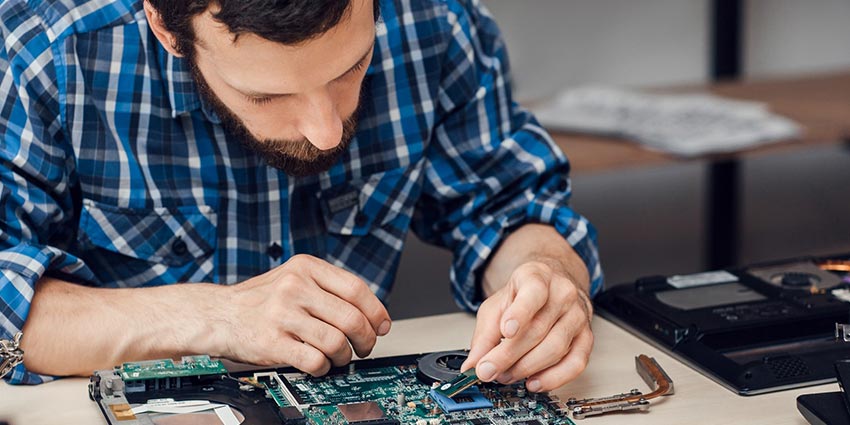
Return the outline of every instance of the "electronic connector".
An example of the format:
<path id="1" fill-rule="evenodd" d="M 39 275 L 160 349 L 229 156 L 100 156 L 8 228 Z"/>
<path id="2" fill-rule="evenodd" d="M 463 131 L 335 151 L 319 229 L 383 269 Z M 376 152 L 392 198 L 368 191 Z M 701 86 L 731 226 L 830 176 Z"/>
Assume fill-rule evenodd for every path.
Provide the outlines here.
<path id="1" fill-rule="evenodd" d="M 450 381 L 440 384 L 434 391 L 446 397 L 451 398 L 474 385 L 480 382 L 479 378 L 477 376 L 474 367 L 460 374 Z"/>

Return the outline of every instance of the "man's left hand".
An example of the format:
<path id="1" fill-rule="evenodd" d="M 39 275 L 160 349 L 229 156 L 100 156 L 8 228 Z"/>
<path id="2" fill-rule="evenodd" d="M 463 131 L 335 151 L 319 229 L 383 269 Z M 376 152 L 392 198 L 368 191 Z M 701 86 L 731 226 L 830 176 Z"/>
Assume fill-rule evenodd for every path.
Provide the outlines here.
<path id="1" fill-rule="evenodd" d="M 590 326 L 592 306 L 586 293 L 564 272 L 558 270 L 543 262 L 531 261 L 522 264 L 513 271 L 506 285 L 489 297 L 481 304 L 468 358 L 462 366 L 463 371 L 475 366 L 478 378 L 485 382 L 496 381 L 507 384 L 527 378 L 526 387 L 531 392 L 549 391 L 559 387 L 577 377 L 586 368 L 593 345 L 593 336 Z"/>

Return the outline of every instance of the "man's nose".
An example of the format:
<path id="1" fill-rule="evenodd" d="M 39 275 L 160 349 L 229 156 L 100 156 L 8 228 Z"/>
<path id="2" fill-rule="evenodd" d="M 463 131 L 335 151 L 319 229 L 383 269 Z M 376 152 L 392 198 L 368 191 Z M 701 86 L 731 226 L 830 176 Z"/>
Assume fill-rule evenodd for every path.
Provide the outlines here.
<path id="1" fill-rule="evenodd" d="M 337 111 L 334 100 L 326 88 L 320 88 L 306 95 L 300 107 L 304 108 L 300 114 L 299 131 L 313 145 L 322 150 L 327 150 L 335 147 L 340 143 L 343 130 L 343 123 Z"/>

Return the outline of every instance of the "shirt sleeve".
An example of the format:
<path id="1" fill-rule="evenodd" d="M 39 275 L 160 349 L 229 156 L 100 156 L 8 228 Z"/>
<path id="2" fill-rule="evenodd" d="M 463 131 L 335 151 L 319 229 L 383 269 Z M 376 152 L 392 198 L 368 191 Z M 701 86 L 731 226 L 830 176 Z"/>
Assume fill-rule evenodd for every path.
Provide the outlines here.
<path id="1" fill-rule="evenodd" d="M 10 339 L 24 327 L 37 282 L 48 273 L 69 280 L 86 281 L 88 270 L 81 261 L 64 250 L 75 237 L 74 209 L 69 176 L 72 172 L 73 162 L 61 125 L 57 77 L 47 36 L 40 23 L 20 1 L 0 4 L 0 59 L 0 150 L 0 339 Z M 37 384 L 53 378 L 31 373 L 21 364 L 4 378 L 11 384 Z"/>
<path id="2" fill-rule="evenodd" d="M 450 37 L 444 54 L 436 126 L 427 159 L 422 197 L 414 214 L 413 229 L 421 239 L 452 249 L 454 257 L 450 278 L 456 303 L 466 310 L 475 311 L 483 300 L 480 287 L 481 276 L 491 254 L 511 231 L 526 223 L 542 223 L 552 225 L 571 245 L 586 264 L 591 278 L 591 295 L 596 294 L 602 287 L 603 277 L 599 262 L 595 228 L 568 205 L 571 192 L 568 160 L 531 114 L 512 101 L 508 61 L 504 43 L 495 22 L 478 0 L 449 2 L 448 21 Z"/>

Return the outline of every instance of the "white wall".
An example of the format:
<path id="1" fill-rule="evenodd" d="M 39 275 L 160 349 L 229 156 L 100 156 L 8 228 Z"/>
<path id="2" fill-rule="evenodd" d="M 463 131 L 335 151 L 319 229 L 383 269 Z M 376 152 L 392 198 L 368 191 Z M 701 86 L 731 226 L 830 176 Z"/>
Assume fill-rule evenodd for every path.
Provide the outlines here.
<path id="1" fill-rule="evenodd" d="M 483 0 L 498 21 L 506 39 L 516 82 L 516 95 L 522 99 L 537 98 L 551 93 L 552 88 L 595 82 L 641 86 L 704 81 L 707 75 L 707 1 L 655 0 L 628 1 L 623 0 Z"/>
<path id="2" fill-rule="evenodd" d="M 747 74 L 755 76 L 765 75 L 823 71 L 850 68 L 850 0 L 748 0 L 745 12 L 747 29 L 745 39 L 745 59 L 744 64 Z"/>

